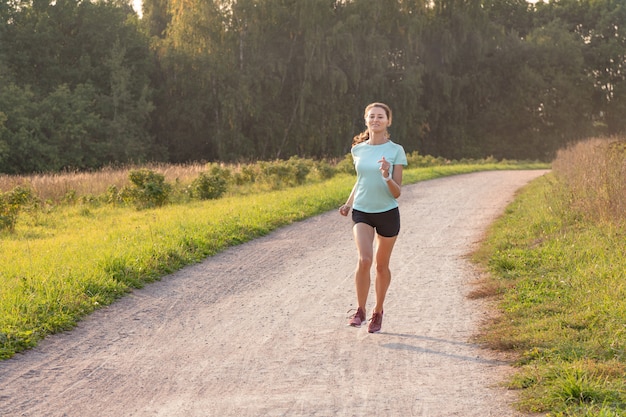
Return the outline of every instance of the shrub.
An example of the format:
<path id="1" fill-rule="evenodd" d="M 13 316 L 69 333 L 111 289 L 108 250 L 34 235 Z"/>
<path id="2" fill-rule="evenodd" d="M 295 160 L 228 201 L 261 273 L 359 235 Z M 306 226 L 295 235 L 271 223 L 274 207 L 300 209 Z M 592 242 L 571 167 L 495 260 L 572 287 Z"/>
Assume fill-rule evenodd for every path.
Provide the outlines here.
<path id="1" fill-rule="evenodd" d="M 235 172 L 233 176 L 233 181 L 235 185 L 254 184 L 258 175 L 258 169 L 255 169 L 255 165 L 246 164 L 244 165 L 240 165 L 238 172 Z"/>
<path id="2" fill-rule="evenodd" d="M 198 177 L 190 184 L 190 193 L 193 199 L 194 198 L 203 200 L 220 198 L 227 190 L 228 179 L 230 176 L 230 171 L 217 165 L 213 165 L 208 173 L 204 172 L 200 173 Z"/>
<path id="3" fill-rule="evenodd" d="M 31 189 L 22 186 L 18 186 L 6 193 L 0 193 L 0 230 L 6 230 L 13 231 L 20 211 L 23 207 L 31 203 L 35 200 Z"/>
<path id="4" fill-rule="evenodd" d="M 134 170 L 129 173 L 129 178 L 132 184 L 132 187 L 126 187 L 122 191 L 123 198 L 132 201 L 138 209 L 143 209 L 163 206 L 168 200 L 172 188 L 170 184 L 166 183 L 164 175 L 155 172 L 147 169 L 142 169 L 138 170 Z"/>
<path id="5" fill-rule="evenodd" d="M 271 189 L 279 189 L 285 186 L 294 186 L 303 184 L 307 176 L 311 169 L 312 161 L 303 159 L 295 156 L 287 160 L 280 160 L 269 162 L 259 162 L 259 181 L 270 186 Z"/>
<path id="6" fill-rule="evenodd" d="M 303 159 L 295 156 L 287 160 L 287 165 L 292 174 L 289 178 L 293 181 L 288 182 L 288 185 L 294 186 L 304 184 L 306 180 L 307 176 L 311 171 L 313 169 L 314 163 L 311 159 Z"/>
<path id="7" fill-rule="evenodd" d="M 342 173 L 344 173 L 352 175 L 356 174 L 356 173 L 352 157 L 350 153 L 347 153 L 342 160 L 337 163 L 335 168 L 337 172 Z"/>
<path id="8" fill-rule="evenodd" d="M 407 158 L 408 166 L 413 167 L 427 167 L 448 165 L 452 162 L 441 157 L 435 157 L 428 155 L 421 155 L 417 152 L 419 151 L 415 151 L 407 154 Z"/>
<path id="9" fill-rule="evenodd" d="M 114 205 L 121 204 L 124 202 L 122 193 L 120 191 L 116 185 L 110 185 L 107 189 L 103 197 L 104 201 L 108 204 L 112 204 Z"/>
<path id="10" fill-rule="evenodd" d="M 7 194 L 0 194 L 0 230 L 14 230 L 15 223 L 16 223 L 19 210 L 19 207 L 10 203 Z"/>
<path id="11" fill-rule="evenodd" d="M 314 177 L 321 180 L 325 180 L 329 179 L 333 177 L 335 173 L 335 169 L 326 161 L 322 160 L 323 161 L 317 161 L 313 166 L 311 173 Z"/>

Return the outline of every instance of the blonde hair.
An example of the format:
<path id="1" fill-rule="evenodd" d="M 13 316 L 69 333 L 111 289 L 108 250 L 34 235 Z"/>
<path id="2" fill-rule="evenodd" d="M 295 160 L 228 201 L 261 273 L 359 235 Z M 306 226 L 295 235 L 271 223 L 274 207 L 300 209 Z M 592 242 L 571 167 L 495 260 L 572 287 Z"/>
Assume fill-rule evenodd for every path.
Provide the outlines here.
<path id="1" fill-rule="evenodd" d="M 389 106 L 383 103 L 379 102 L 375 102 L 368 105 L 365 109 L 364 114 L 364 118 L 366 118 L 370 110 L 377 107 L 383 109 L 387 116 L 389 122 L 388 125 L 390 126 L 392 122 L 392 112 Z M 367 129 L 354 137 L 352 142 L 352 146 L 354 146 L 369 139 L 369 129 Z"/>

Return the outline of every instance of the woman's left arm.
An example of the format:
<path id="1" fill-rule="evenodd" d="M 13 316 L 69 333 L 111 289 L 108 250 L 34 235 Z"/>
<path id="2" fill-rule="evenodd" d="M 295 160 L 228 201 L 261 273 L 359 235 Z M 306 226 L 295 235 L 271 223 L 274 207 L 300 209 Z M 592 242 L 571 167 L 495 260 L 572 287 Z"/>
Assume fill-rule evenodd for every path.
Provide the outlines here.
<path id="1" fill-rule="evenodd" d="M 387 185 L 394 198 L 398 198 L 401 194 L 401 190 L 403 171 L 403 165 L 394 165 L 392 177 L 388 182 L 387 180 Z"/>

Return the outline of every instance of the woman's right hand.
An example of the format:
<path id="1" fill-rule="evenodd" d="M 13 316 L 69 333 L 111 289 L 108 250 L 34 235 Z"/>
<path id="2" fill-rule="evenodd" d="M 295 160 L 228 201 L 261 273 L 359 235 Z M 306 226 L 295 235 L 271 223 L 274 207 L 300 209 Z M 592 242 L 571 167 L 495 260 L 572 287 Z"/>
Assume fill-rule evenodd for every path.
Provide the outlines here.
<path id="1" fill-rule="evenodd" d="M 350 211 L 351 207 L 350 205 L 344 204 L 339 209 L 339 213 L 343 216 L 347 216 Z"/>

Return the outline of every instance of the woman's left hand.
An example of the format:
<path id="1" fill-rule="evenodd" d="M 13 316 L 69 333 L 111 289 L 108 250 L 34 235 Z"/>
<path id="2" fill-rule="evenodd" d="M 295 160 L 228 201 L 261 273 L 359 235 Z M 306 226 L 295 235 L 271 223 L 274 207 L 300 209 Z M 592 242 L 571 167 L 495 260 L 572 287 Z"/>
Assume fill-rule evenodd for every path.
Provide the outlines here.
<path id="1" fill-rule="evenodd" d="M 384 178 L 389 176 L 389 171 L 391 164 L 386 160 L 384 156 L 377 162 L 380 164 L 380 168 L 379 168 Z"/>

